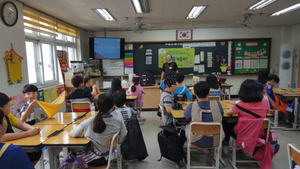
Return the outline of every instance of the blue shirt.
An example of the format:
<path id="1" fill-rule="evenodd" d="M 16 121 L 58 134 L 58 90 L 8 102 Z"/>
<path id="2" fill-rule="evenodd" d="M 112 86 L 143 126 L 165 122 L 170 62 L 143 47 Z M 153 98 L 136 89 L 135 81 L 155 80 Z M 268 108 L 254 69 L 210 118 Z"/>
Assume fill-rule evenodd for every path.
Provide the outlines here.
<path id="1" fill-rule="evenodd" d="M 19 146 L 14 145 L 10 145 L 3 154 L 1 158 L 0 159 L 0 168 L 7 169 L 34 169 L 34 166 L 33 166 L 24 150 Z M 3 147 L 4 143 L 0 143 L 0 149 Z"/>
<path id="2" fill-rule="evenodd" d="M 193 97 L 190 92 L 188 88 L 184 86 L 180 87 L 177 87 L 174 93 L 173 94 L 173 95 L 177 94 L 178 96 L 178 94 L 182 95 L 186 95 L 189 100 L 191 100 Z"/>
<path id="3" fill-rule="evenodd" d="M 165 85 L 163 81 L 161 81 L 160 84 L 161 90 L 164 91 L 165 89 Z"/>
<path id="4" fill-rule="evenodd" d="M 210 95 L 213 96 L 219 96 L 223 97 L 224 95 L 224 94 L 221 89 L 216 89 L 210 88 Z"/>
<path id="5" fill-rule="evenodd" d="M 266 92 L 273 101 L 275 102 L 275 99 L 273 91 L 273 87 L 270 85 L 265 84 L 264 87 L 266 90 Z M 271 110 L 273 108 L 272 104 L 270 103 L 272 102 L 269 102 L 270 108 Z"/>

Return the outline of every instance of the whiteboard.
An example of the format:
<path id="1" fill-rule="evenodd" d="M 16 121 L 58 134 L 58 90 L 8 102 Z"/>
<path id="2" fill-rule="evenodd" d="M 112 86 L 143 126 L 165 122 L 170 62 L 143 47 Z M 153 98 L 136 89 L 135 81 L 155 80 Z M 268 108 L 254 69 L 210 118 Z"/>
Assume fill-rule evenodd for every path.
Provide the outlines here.
<path id="1" fill-rule="evenodd" d="M 124 73 L 124 61 L 122 60 L 114 60 L 104 59 L 106 60 L 102 60 L 103 70 L 103 75 L 106 76 L 110 76 L 123 75 Z"/>

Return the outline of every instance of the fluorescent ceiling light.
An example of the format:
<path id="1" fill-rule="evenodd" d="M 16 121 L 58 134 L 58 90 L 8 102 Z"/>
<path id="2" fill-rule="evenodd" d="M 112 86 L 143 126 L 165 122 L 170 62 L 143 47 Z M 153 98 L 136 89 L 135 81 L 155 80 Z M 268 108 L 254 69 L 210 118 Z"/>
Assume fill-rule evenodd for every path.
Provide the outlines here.
<path id="1" fill-rule="evenodd" d="M 91 9 L 95 12 L 102 18 L 106 21 L 116 21 L 116 19 L 105 9 Z"/>
<path id="2" fill-rule="evenodd" d="M 266 6 L 271 4 L 272 3 L 276 1 L 277 0 L 262 0 L 253 5 L 246 9 L 249 10 L 256 10 L 266 7 Z"/>
<path id="3" fill-rule="evenodd" d="M 274 13 L 268 16 L 277 16 L 285 14 L 298 9 L 300 8 L 300 3 L 294 5 L 279 11 Z"/>
<path id="4" fill-rule="evenodd" d="M 150 12 L 148 2 L 148 0 L 131 0 L 131 1 L 136 12 L 137 13 L 148 13 Z"/>
<path id="5" fill-rule="evenodd" d="M 194 6 L 190 12 L 189 13 L 187 17 L 185 18 L 188 19 L 194 19 L 198 17 L 203 11 L 207 6 Z"/>

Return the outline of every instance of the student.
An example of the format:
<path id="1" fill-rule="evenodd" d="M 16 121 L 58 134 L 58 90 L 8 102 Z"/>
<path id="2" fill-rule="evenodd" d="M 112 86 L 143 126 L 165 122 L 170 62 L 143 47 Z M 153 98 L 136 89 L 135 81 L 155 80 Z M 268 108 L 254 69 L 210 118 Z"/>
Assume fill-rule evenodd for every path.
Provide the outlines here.
<path id="1" fill-rule="evenodd" d="M 175 104 L 173 96 L 170 94 L 173 92 L 175 92 L 176 88 L 177 87 L 176 82 L 173 76 L 172 75 L 166 76 L 164 82 L 165 86 L 165 90 L 161 93 L 160 104 L 161 105 L 163 106 L 165 111 L 164 112 L 164 116 L 161 117 L 164 118 L 166 125 L 173 125 L 173 115 L 171 114 L 172 108 Z"/>
<path id="2" fill-rule="evenodd" d="M 126 127 L 128 123 L 130 118 L 131 118 L 132 114 L 137 114 L 137 112 L 133 109 L 131 107 L 127 107 L 124 105 L 126 100 L 126 96 L 120 91 L 116 91 L 113 95 L 115 107 L 116 107 L 112 112 L 111 114 L 117 116 L 122 117 L 125 125 Z"/>
<path id="3" fill-rule="evenodd" d="M 89 101 L 94 102 L 98 99 L 93 97 L 95 96 L 92 96 L 91 92 L 87 91 L 88 90 L 83 90 L 84 85 L 83 78 L 81 75 L 75 75 L 72 79 L 72 83 L 75 88 L 75 90 L 71 91 L 67 97 L 67 108 L 71 108 L 71 102 L 74 101 Z"/>
<path id="4" fill-rule="evenodd" d="M 271 168 L 272 164 L 272 159 L 274 155 L 272 147 L 270 143 L 265 143 L 265 141 L 260 141 L 261 139 L 265 139 L 265 134 L 259 134 L 259 138 L 250 137 L 255 135 L 255 133 L 250 131 L 257 129 L 260 119 L 265 118 L 270 111 L 267 100 L 263 99 L 263 95 L 262 95 L 258 85 L 254 80 L 246 79 L 241 85 L 238 95 L 241 100 L 238 104 L 234 106 L 225 113 L 231 117 L 234 113 L 238 115 L 238 124 L 234 128 L 235 133 L 239 138 L 239 131 L 244 132 L 250 133 L 247 135 L 243 135 L 238 139 L 253 139 L 253 142 L 247 143 L 246 149 L 251 146 L 250 143 L 257 147 L 257 151 L 253 152 L 254 156 L 255 159 L 261 161 L 260 169 L 267 169 Z M 257 117 L 243 110 L 243 108 L 256 114 Z M 225 132 L 229 129 L 223 124 Z M 250 128 L 246 128 L 246 126 L 253 126 Z M 231 132 L 229 133 L 233 133 L 231 127 Z M 258 143 L 263 142 L 260 144 Z M 261 132 L 264 133 L 264 131 Z"/>
<path id="5" fill-rule="evenodd" d="M 210 94 L 210 87 L 208 83 L 203 81 L 200 81 L 194 85 L 194 91 L 196 95 L 197 99 L 197 102 L 191 103 L 183 113 L 186 119 L 191 119 L 192 121 L 213 122 L 221 122 L 223 117 L 223 109 L 219 101 L 213 100 L 215 101 L 210 101 L 209 102 L 208 97 Z M 212 147 L 217 145 L 214 145 L 215 140 L 219 140 L 218 136 L 193 135 L 192 134 L 191 141 L 191 142 L 197 146 L 204 148 Z M 186 130 L 186 137 L 188 138 L 188 134 L 189 132 L 187 130 L 191 130 L 187 124 Z M 202 117 L 198 117 L 199 113 Z M 225 134 L 222 135 L 225 137 Z"/>
<path id="6" fill-rule="evenodd" d="M 220 96 L 222 98 L 224 97 L 224 93 L 223 93 L 219 84 L 216 76 L 212 74 L 208 75 L 206 78 L 206 82 L 209 84 L 210 88 L 210 95 L 213 96 Z"/>
<path id="7" fill-rule="evenodd" d="M 116 77 L 112 79 L 111 83 L 111 87 L 108 92 L 108 93 L 112 94 L 117 91 L 120 90 L 125 96 L 126 94 L 126 90 L 122 88 L 121 81 L 118 77 Z"/>
<path id="8" fill-rule="evenodd" d="M 184 74 L 180 73 L 178 73 L 175 75 L 175 79 L 176 81 L 177 87 L 174 93 L 174 95 L 184 95 L 189 99 L 187 100 L 192 100 L 193 96 L 191 94 L 188 88 L 187 87 L 182 85 L 184 78 L 185 78 Z"/>
<path id="9" fill-rule="evenodd" d="M 20 110 L 21 114 L 20 120 L 23 122 L 25 122 L 31 125 L 35 125 L 34 124 L 42 121 L 47 119 L 48 117 L 46 113 L 43 109 L 38 103 L 37 105 L 38 88 L 34 85 L 30 84 L 23 86 L 23 91 L 24 96 L 27 100 L 27 103 L 26 103 L 22 106 Z"/>
<path id="10" fill-rule="evenodd" d="M 272 75 L 269 75 L 266 83 L 264 86 L 265 90 L 266 88 L 266 93 L 267 93 L 270 99 L 269 100 L 270 109 L 273 109 L 273 106 L 276 110 L 277 108 L 275 102 L 275 98 L 273 90 L 273 87 L 278 83 L 279 83 L 280 80 L 278 76 L 274 74 L 270 74 Z"/>
<path id="11" fill-rule="evenodd" d="M 95 96 L 100 94 L 100 91 L 98 87 L 93 83 L 93 79 L 92 79 L 89 77 L 84 77 L 84 85 L 83 90 L 87 90 L 87 91 L 91 92 L 92 95 Z"/>
<path id="12" fill-rule="evenodd" d="M 257 82 L 259 82 L 264 85 L 265 84 L 266 84 L 268 77 L 268 70 L 265 70 L 261 69 L 258 74 L 258 77 Z"/>
<path id="13" fill-rule="evenodd" d="M 137 97 L 136 101 L 136 105 L 138 112 L 138 118 L 140 118 L 141 113 L 143 104 L 142 95 L 145 94 L 144 89 L 143 91 L 143 87 L 140 86 L 140 77 L 135 75 L 134 75 L 132 79 L 133 84 L 130 88 L 129 86 L 127 93 L 130 95 L 136 95 Z"/>
<path id="14" fill-rule="evenodd" d="M 30 125 L 17 119 L 14 115 L 10 114 L 10 110 L 9 97 L 5 94 L 0 92 L 0 111 L 4 113 L 5 121 L 7 128 L 5 134 L 2 136 L 0 141 L 3 142 L 14 140 L 26 137 L 33 136 L 39 134 L 41 129 L 37 127 L 33 127 Z M 38 160 L 40 159 L 42 151 L 37 152 L 27 153 L 28 156 L 33 165 L 35 165 Z M 24 131 L 25 132 L 15 133 L 14 134 L 14 130 L 11 128 L 14 127 L 15 127 L 19 129 Z"/>
<path id="15" fill-rule="evenodd" d="M 83 122 L 70 132 L 70 137 L 84 137 L 91 140 L 91 145 L 84 148 L 84 152 L 78 152 L 76 157 L 82 157 L 86 161 L 88 165 L 95 166 L 101 166 L 106 165 L 108 161 L 107 161 L 109 153 L 109 148 L 110 143 L 109 141 L 112 135 L 120 130 L 120 135 L 121 139 L 126 136 L 127 130 L 123 122 L 121 117 L 110 114 L 114 108 L 114 103 L 113 96 L 107 93 L 99 95 L 97 102 L 97 106 L 99 110 L 99 112 L 95 117 L 91 117 Z"/>
<path id="16" fill-rule="evenodd" d="M 2 143 L 0 142 L 0 150 L 4 153 L 1 155 L 0 153 L 0 168 L 7 169 L 21 169 L 19 168 L 26 169 L 34 169 L 34 167 L 30 161 L 24 150 L 19 146 L 8 144 Z M 5 132 L 6 134 L 7 124 L 4 120 L 4 113 L 1 109 L 0 111 L 0 141 Z"/>

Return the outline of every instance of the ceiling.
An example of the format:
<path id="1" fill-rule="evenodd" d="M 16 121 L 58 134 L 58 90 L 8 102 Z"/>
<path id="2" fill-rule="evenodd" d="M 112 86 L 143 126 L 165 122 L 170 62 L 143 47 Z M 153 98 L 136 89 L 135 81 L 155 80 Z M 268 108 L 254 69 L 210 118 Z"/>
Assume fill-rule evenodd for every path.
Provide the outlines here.
<path id="1" fill-rule="evenodd" d="M 256 27 L 271 26 L 294 25 L 300 23 L 300 9 L 294 11 L 284 15 L 275 17 L 268 17 L 268 15 L 272 13 L 300 2 L 300 0 L 278 0 L 274 3 L 262 9 L 255 11 L 248 11 L 244 9 L 259 1 L 257 0 L 149 0 L 150 13 L 144 14 L 137 14 L 134 9 L 130 0 L 18 0 L 28 6 L 43 12 L 49 15 L 64 21 L 72 25 L 86 30 L 95 31 L 99 31 L 105 28 L 108 30 L 130 30 L 135 22 L 135 17 L 140 17 L 142 18 L 141 22 L 150 24 L 149 29 L 175 29 L 190 28 L 213 27 L 239 27 L 243 26 L 236 23 L 244 20 L 243 15 L 247 13 L 253 13 L 252 20 L 253 20 L 252 24 Z M 186 20 L 185 18 L 194 5 L 206 5 L 208 6 L 198 18 L 191 20 Z M 93 11 L 91 9 L 93 8 L 105 8 L 118 20 L 114 22 L 105 21 Z"/>

